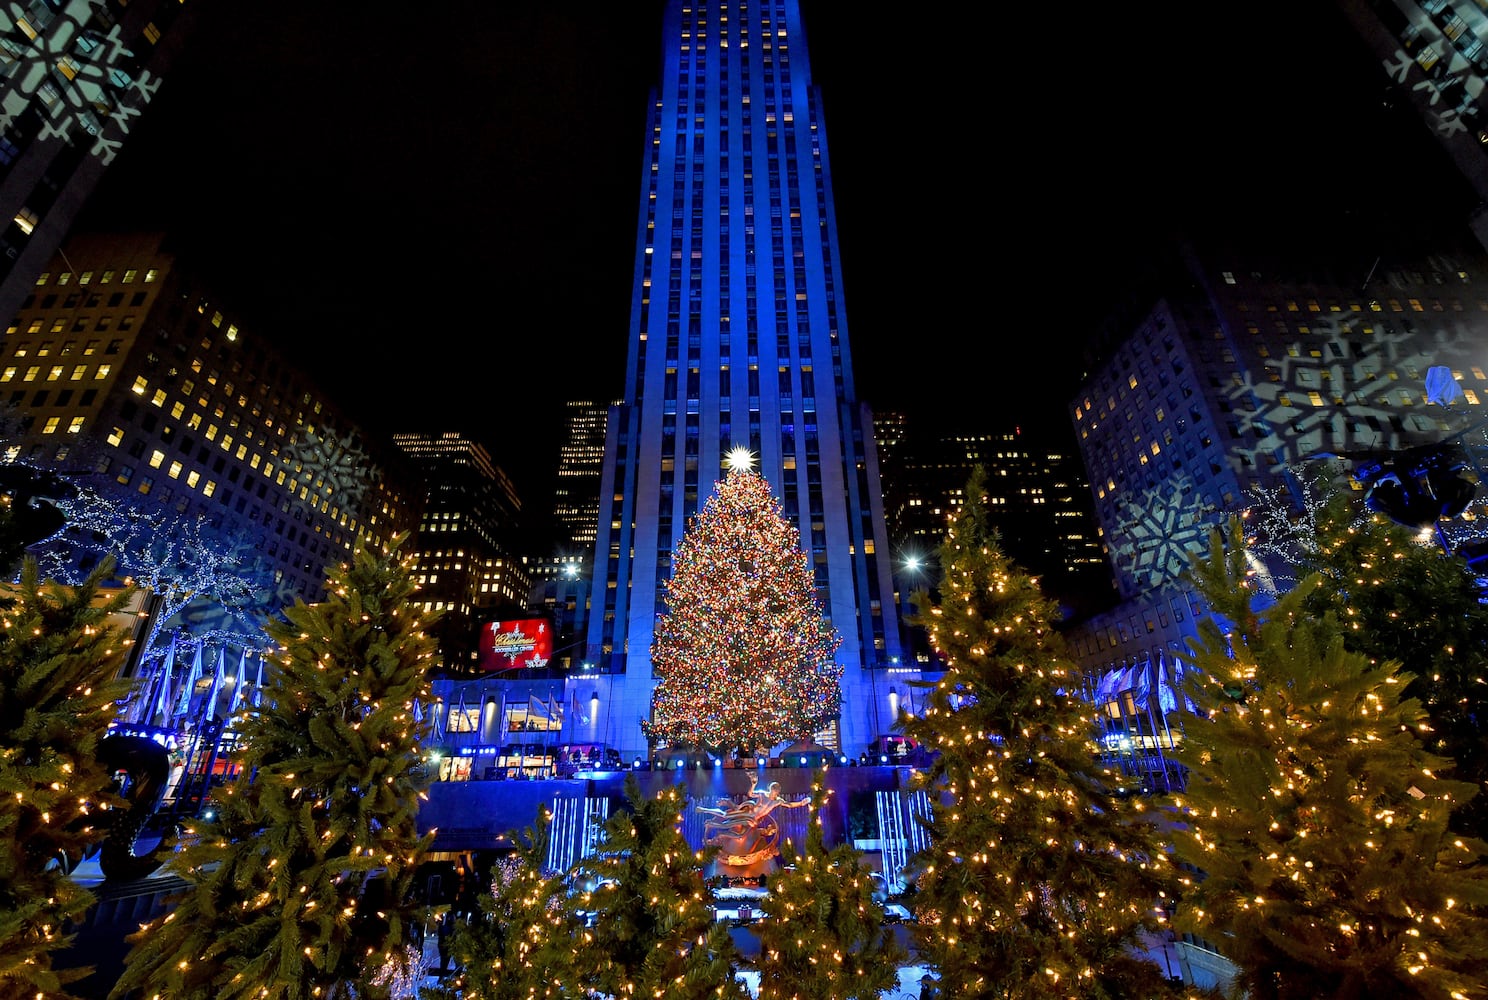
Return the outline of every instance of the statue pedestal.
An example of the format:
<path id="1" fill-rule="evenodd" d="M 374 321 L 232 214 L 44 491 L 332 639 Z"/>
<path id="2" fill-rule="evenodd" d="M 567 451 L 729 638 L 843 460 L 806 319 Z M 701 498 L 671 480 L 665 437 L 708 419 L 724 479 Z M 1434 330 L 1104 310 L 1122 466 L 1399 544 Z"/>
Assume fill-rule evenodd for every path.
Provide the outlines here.
<path id="1" fill-rule="evenodd" d="M 778 866 L 778 849 L 772 848 L 765 852 L 742 856 L 721 854 L 715 860 L 709 874 L 733 879 L 742 878 L 761 878 L 775 872 Z"/>

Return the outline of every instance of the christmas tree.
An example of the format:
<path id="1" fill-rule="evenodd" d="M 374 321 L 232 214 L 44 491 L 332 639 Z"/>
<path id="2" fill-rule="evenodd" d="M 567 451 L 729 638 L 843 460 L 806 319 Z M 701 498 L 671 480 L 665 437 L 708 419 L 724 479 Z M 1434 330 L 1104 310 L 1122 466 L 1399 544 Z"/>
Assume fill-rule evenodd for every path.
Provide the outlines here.
<path id="1" fill-rule="evenodd" d="M 67 874 L 101 839 L 107 822 L 103 806 L 121 802 L 112 792 L 110 772 L 96 760 L 96 750 L 116 716 L 117 702 L 128 696 L 131 682 L 114 679 L 124 655 L 124 634 L 108 625 L 107 616 L 125 606 L 128 591 L 100 598 L 99 587 L 113 574 L 113 560 L 106 560 L 77 588 L 39 582 L 36 562 L 24 559 L 19 584 L 9 590 L 0 605 L 0 998 L 61 997 L 63 986 L 87 975 L 88 969 L 54 970 L 51 955 L 68 943 L 63 922 L 82 918 L 95 897 Z"/>
<path id="2" fill-rule="evenodd" d="M 1195 559 L 1189 575 L 1213 611 L 1199 625 L 1185 687 L 1196 713 L 1171 720 L 1184 730 L 1177 756 L 1189 771 L 1174 845 L 1179 858 L 1199 872 L 1174 916 L 1175 927 L 1206 937 L 1240 969 L 1240 986 L 1255 1000 L 1331 997 L 1480 997 L 1488 970 L 1488 868 L 1483 865 L 1488 844 L 1449 832 L 1449 817 L 1474 790 L 1472 785 L 1440 776 L 1452 764 L 1423 747 L 1427 716 L 1418 700 L 1405 696 L 1413 679 L 1392 661 L 1377 665 L 1345 647 L 1344 631 L 1331 612 L 1314 615 L 1307 606 L 1324 579 L 1314 574 L 1274 600 L 1259 598 L 1237 519 L 1228 524 L 1229 547 L 1215 530 L 1207 558 Z"/>
<path id="3" fill-rule="evenodd" d="M 414 698 L 428 699 L 425 672 L 434 652 L 406 560 L 399 555 L 400 537 L 379 554 L 358 545 L 351 562 L 330 573 L 325 603 L 297 603 L 267 627 L 278 668 L 261 707 L 240 722 L 239 777 L 212 794 L 216 820 L 195 820 L 166 868 L 189 884 L 173 910 L 133 935 L 123 974 L 111 995 L 115 1000 L 158 995 L 178 1000 L 344 1000 L 388 995 L 389 967 L 405 962 L 408 939 L 419 912 L 408 896 L 411 880 L 428 842 L 416 835 L 415 819 L 428 779 L 420 743 L 425 727 L 413 719 Z"/>
<path id="4" fill-rule="evenodd" d="M 786 867 L 770 878 L 769 892 L 760 905 L 765 918 L 752 927 L 760 942 L 758 999 L 763 1000 L 875 1000 L 899 984 L 899 967 L 908 959 L 892 928 L 884 924 L 884 908 L 874 899 L 872 878 L 860 863 L 860 852 L 849 842 L 827 851 L 820 816 L 828 796 L 819 786 L 813 793 L 812 820 L 804 853 L 785 852 Z"/>
<path id="5" fill-rule="evenodd" d="M 693 852 L 680 831 L 683 792 L 676 785 L 663 790 L 654 798 L 644 796 L 633 774 L 624 783 L 628 808 L 615 813 L 605 825 L 598 853 L 578 863 L 571 878 L 597 887 L 573 897 L 570 904 L 595 915 L 593 925 L 584 932 L 579 953 L 580 977 L 569 985 L 574 996 L 665 997 L 669 1000 L 743 1000 L 749 995 L 735 973 L 740 958 L 726 923 L 715 921 L 702 872 L 715 851 Z"/>
<path id="6" fill-rule="evenodd" d="M 841 639 L 825 619 L 816 597 L 813 573 L 796 528 L 783 517 L 766 481 L 736 456 L 733 467 L 696 516 L 674 554 L 673 575 L 667 582 L 669 612 L 658 620 L 650 656 L 658 678 L 650 720 L 641 722 L 644 733 L 654 743 L 753 753 L 787 741 L 806 740 L 840 712 L 842 667 L 833 660 Z"/>
<path id="7" fill-rule="evenodd" d="M 1319 513 L 1316 552 L 1302 567 L 1323 574 L 1328 584 L 1312 589 L 1305 604 L 1310 614 L 1333 613 L 1343 627 L 1343 640 L 1347 649 L 1365 654 L 1373 665 L 1394 661 L 1415 678 L 1403 694 L 1421 699 L 1431 720 L 1430 735 L 1423 736 L 1430 750 L 1454 761 L 1451 777 L 1473 783 L 1480 792 L 1452 814 L 1453 827 L 1474 836 L 1488 836 L 1488 743 L 1483 739 L 1484 720 L 1488 718 L 1488 612 L 1475 581 L 1462 560 L 1447 555 L 1434 540 L 1423 543 L 1417 534 L 1378 515 L 1359 520 L 1348 497 L 1338 496 Z"/>
<path id="8" fill-rule="evenodd" d="M 915 616 L 946 663 L 942 680 L 928 687 L 921 714 L 904 719 L 901 729 L 936 755 L 914 782 L 933 796 L 928 847 L 911 859 L 917 949 L 938 969 L 946 996 L 1021 997 L 1162 997 L 1176 990 L 1162 969 L 1142 953 L 1162 926 L 1178 882 L 1164 850 L 1159 815 L 1141 799 L 1117 795 L 1118 778 L 1098 765 L 1093 709 L 1076 695 L 1074 669 L 1054 628 L 1057 606 L 1003 552 L 986 516 L 984 470 L 977 467 L 966 484 L 965 501 L 940 548 L 939 599 L 917 594 L 914 603 L 929 613 Z"/>
<path id="9" fill-rule="evenodd" d="M 425 1000 L 530 1000 L 577 996 L 571 985 L 578 980 L 577 952 L 583 941 L 584 927 L 568 904 L 567 873 L 547 873 L 544 868 L 550 833 L 550 815 L 541 810 L 535 824 L 514 838 L 519 847 L 495 865 L 491 891 L 480 896 L 478 913 L 469 922 L 455 925 L 449 949 L 458 971 L 445 986 L 426 991 Z M 443 920 L 454 920 L 451 914 L 443 914 Z"/>

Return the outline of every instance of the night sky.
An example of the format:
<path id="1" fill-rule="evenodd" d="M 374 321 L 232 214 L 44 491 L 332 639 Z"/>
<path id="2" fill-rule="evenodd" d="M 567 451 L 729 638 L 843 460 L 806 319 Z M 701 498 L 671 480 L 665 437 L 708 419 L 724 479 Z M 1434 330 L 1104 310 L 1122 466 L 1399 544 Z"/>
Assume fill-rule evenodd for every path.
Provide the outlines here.
<path id="1" fill-rule="evenodd" d="M 555 459 L 564 400 L 621 395 L 646 104 L 658 71 L 661 2 L 547 4 L 455 0 L 432 7 L 216 0 L 199 5 L 200 23 L 182 59 L 79 222 L 79 227 L 160 229 L 172 234 L 267 337 L 288 347 L 369 431 L 460 429 L 482 440 L 535 506 Z M 1076 10 L 930 7 L 869 16 L 864 5 L 804 0 L 814 80 L 822 88 L 859 396 L 878 409 L 904 409 L 919 424 L 994 431 L 1015 424 L 1069 431 L 1064 407 L 1077 376 L 1077 345 L 1170 231 L 1337 234 L 1356 230 L 1387 244 L 1397 230 L 1460 222 L 1472 200 L 1415 116 L 1382 102 L 1384 79 L 1349 28 L 1324 0 L 1262 0 L 1241 6 L 1149 1 Z M 1426 221 L 1418 204 L 1425 184 L 1436 207 Z"/>

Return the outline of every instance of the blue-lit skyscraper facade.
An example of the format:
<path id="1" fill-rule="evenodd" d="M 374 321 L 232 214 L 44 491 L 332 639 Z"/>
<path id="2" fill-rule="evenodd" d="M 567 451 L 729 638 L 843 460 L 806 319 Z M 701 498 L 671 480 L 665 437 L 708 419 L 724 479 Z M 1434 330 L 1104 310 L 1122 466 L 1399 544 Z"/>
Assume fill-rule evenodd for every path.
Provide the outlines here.
<path id="1" fill-rule="evenodd" d="M 821 99 L 812 84 L 801 15 L 796 1 L 749 3 L 674 0 L 665 10 L 661 84 L 653 96 L 645 144 L 624 397 L 608 423 L 586 648 L 587 676 L 575 682 L 608 698 L 597 736 L 628 753 L 645 749 L 638 722 L 649 714 L 653 677 L 649 651 L 657 616 L 663 614 L 672 552 L 724 471 L 731 449 L 748 447 L 810 555 L 823 610 L 842 638 L 844 713 L 825 738 L 854 753 L 891 725 L 889 687 L 904 689 L 899 623 L 895 614 L 871 414 L 856 400 Z"/>

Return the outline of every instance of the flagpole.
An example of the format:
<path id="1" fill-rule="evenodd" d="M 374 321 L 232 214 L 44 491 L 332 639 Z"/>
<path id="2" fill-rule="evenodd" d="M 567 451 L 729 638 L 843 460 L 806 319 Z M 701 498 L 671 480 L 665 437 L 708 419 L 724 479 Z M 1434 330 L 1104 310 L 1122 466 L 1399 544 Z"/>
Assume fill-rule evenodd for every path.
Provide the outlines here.
<path id="1" fill-rule="evenodd" d="M 161 727 L 167 726 L 170 720 L 170 706 L 169 697 L 172 671 L 174 664 L 177 637 L 173 634 L 171 642 L 164 659 L 156 698 L 151 702 L 150 713 L 147 723 L 153 726 L 156 713 L 161 716 Z"/>

